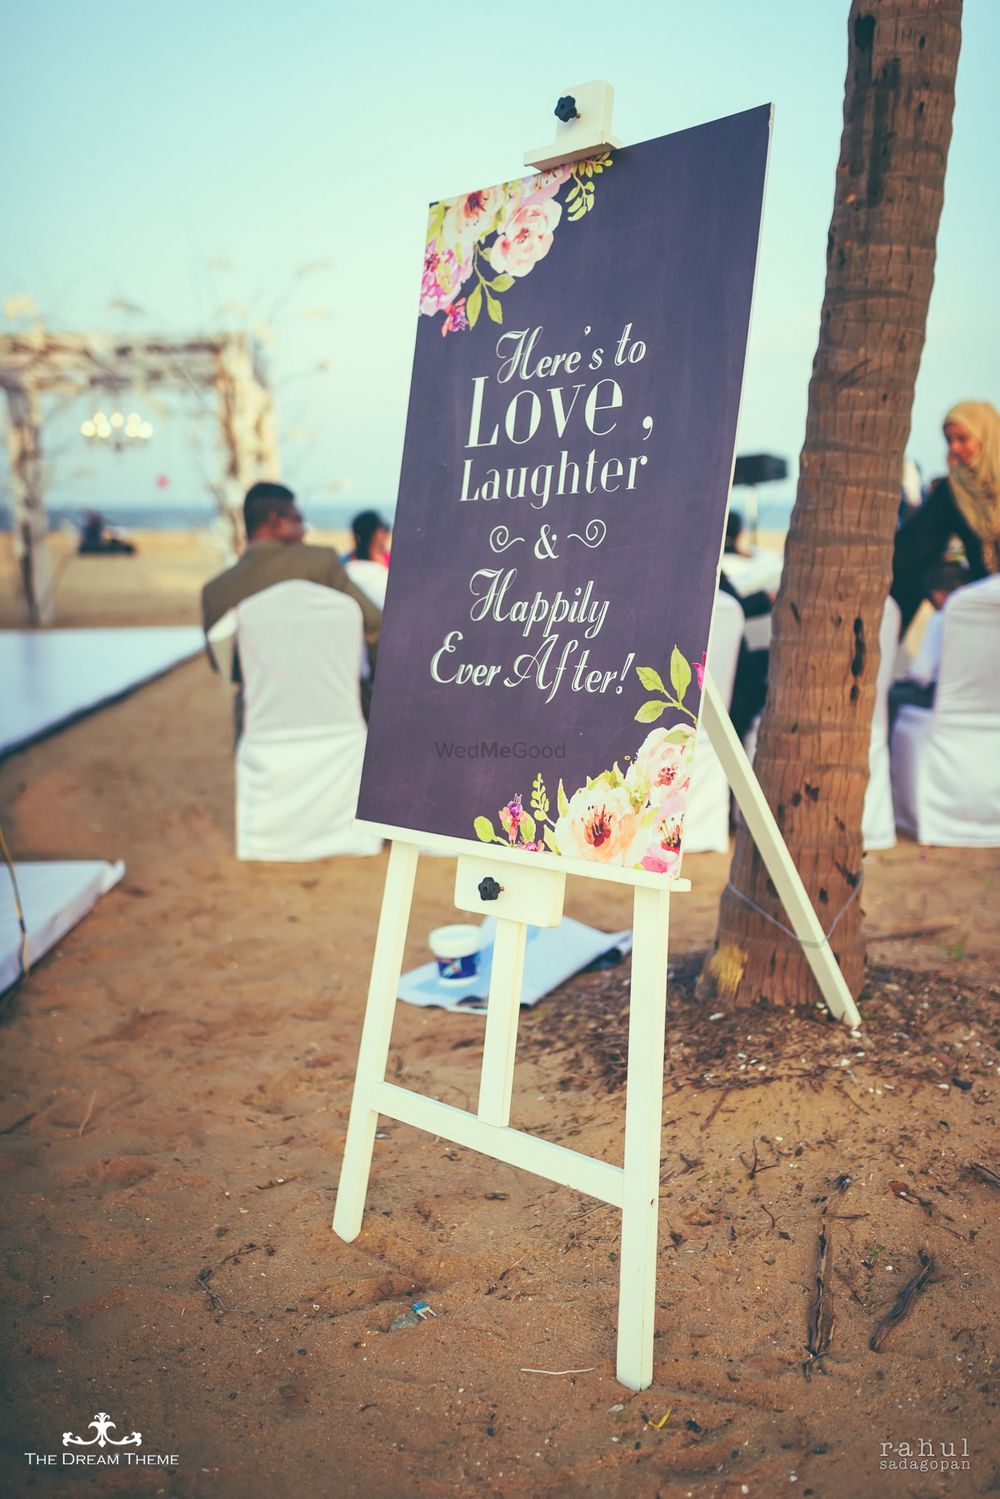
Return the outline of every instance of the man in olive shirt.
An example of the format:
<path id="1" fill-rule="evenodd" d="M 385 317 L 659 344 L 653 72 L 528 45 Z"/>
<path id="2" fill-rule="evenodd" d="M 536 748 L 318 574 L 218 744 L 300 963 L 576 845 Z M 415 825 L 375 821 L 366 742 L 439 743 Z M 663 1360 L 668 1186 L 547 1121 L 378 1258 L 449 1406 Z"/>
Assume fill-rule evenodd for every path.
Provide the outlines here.
<path id="1" fill-rule="evenodd" d="M 247 546 L 239 561 L 204 586 L 202 594 L 203 625 L 206 633 L 228 612 L 244 600 L 276 584 L 294 580 L 310 581 L 342 592 L 354 599 L 361 609 L 370 662 L 374 665 L 381 624 L 381 611 L 350 581 L 335 549 L 304 543 L 304 520 L 297 507 L 293 491 L 280 484 L 263 481 L 252 485 L 245 498 L 244 511 Z M 237 684 L 241 681 L 238 658 L 234 649 L 232 677 Z M 241 716 L 239 697 L 237 703 L 237 738 Z"/>

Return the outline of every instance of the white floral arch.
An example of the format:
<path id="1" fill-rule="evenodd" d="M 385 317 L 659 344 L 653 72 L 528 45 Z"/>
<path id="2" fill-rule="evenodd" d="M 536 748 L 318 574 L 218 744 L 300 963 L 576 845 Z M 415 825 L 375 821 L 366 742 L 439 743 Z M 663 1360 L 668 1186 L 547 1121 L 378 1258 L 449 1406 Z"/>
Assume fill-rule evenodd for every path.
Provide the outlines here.
<path id="1" fill-rule="evenodd" d="M 33 626 L 51 624 L 55 617 L 52 570 L 48 545 L 42 457 L 43 397 L 47 394 L 75 395 L 93 391 L 119 391 L 130 386 L 215 390 L 225 458 L 220 483 L 215 486 L 220 512 L 229 527 L 235 553 L 242 533 L 240 505 L 245 490 L 258 478 L 278 478 L 278 457 L 272 396 L 261 369 L 257 345 L 243 333 L 227 333 L 180 340 L 154 337 L 134 338 L 103 333 L 57 333 L 40 327 L 0 337 L 0 386 L 6 393 L 10 417 L 8 439 L 12 495 L 12 531 L 26 621 Z"/>

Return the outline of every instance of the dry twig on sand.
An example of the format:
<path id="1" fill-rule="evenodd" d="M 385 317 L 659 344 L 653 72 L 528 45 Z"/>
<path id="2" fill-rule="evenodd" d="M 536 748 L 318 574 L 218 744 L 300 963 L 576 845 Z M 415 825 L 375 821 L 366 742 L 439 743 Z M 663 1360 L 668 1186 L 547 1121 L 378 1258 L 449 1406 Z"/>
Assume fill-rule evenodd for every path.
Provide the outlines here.
<path id="1" fill-rule="evenodd" d="M 82 1137 L 91 1118 L 96 1100 L 98 1090 L 94 1090 L 89 1101 L 87 1108 L 78 1130 L 78 1137 Z"/>
<path id="2" fill-rule="evenodd" d="M 213 1274 L 213 1267 L 208 1266 L 197 1273 L 196 1280 L 209 1299 L 209 1310 L 214 1311 L 218 1310 L 225 1311 L 225 1305 L 221 1297 L 209 1286 L 208 1282 Z"/>
<path id="3" fill-rule="evenodd" d="M 922 1268 L 901 1290 L 893 1306 L 879 1324 L 869 1342 L 870 1349 L 875 1352 L 879 1352 L 889 1331 L 908 1314 L 918 1294 L 925 1289 L 936 1268 L 933 1258 L 926 1250 L 922 1249 L 917 1252 Z"/>
<path id="4" fill-rule="evenodd" d="M 818 1252 L 816 1276 L 816 1293 L 810 1306 L 807 1328 L 807 1357 L 803 1364 L 803 1371 L 807 1380 L 811 1379 L 813 1366 L 829 1352 L 835 1316 L 831 1305 L 832 1295 L 829 1280 L 831 1269 L 830 1241 L 827 1232 L 827 1218 L 830 1200 L 829 1196 L 823 1200 L 818 1241 Z M 844 1173 L 837 1178 L 834 1187 L 834 1194 L 843 1193 L 851 1183 L 851 1175 Z"/>

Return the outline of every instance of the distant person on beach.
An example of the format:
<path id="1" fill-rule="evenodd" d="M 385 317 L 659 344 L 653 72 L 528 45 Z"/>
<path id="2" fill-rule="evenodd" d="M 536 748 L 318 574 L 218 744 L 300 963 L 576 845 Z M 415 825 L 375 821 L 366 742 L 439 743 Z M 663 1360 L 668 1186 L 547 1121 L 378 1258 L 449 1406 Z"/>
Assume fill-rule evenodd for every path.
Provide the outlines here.
<path id="1" fill-rule="evenodd" d="M 363 617 L 365 639 L 373 669 L 381 627 L 381 613 L 368 596 L 350 580 L 336 551 L 329 547 L 308 545 L 304 541 L 304 519 L 297 506 L 293 491 L 278 483 L 263 481 L 252 486 L 246 495 L 243 510 L 248 545 L 236 563 L 204 586 L 202 593 L 203 626 L 206 633 L 241 602 L 276 584 L 296 580 L 308 581 L 346 593 L 358 603 Z M 232 677 L 238 685 L 241 681 L 238 657 L 234 651 Z M 241 704 L 237 698 L 237 737 L 239 732 Z"/>
<path id="2" fill-rule="evenodd" d="M 93 510 L 86 510 L 81 525 L 78 555 L 134 555 L 136 551 L 134 543 L 108 530 L 105 519 L 101 513 Z"/>
<path id="3" fill-rule="evenodd" d="M 904 635 L 925 593 L 925 579 L 929 567 L 945 558 L 952 536 L 960 540 L 968 566 L 968 580 L 972 582 L 1000 571 L 1000 414 L 989 401 L 965 401 L 950 409 L 942 426 L 947 446 L 948 476 L 935 482 L 923 507 L 897 532 L 894 551 L 892 595 L 900 606 Z"/>
<path id="4" fill-rule="evenodd" d="M 384 605 L 390 557 L 391 529 L 376 511 L 370 510 L 357 514 L 351 522 L 355 549 L 344 558 L 347 575 L 370 599 L 380 610 Z"/>
<path id="5" fill-rule="evenodd" d="M 724 549 L 725 554 L 749 557 L 753 554 L 746 549 L 745 545 L 741 545 L 741 538 L 744 526 L 742 514 L 731 508 L 727 516 Z"/>

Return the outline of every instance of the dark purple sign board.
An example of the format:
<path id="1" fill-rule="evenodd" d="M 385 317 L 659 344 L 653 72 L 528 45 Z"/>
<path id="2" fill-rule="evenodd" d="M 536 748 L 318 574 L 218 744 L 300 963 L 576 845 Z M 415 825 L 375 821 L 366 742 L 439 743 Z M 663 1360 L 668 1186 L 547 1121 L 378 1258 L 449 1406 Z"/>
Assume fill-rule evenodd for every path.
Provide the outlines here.
<path id="1" fill-rule="evenodd" d="M 708 636 L 721 554 L 755 270 L 771 113 L 765 106 L 692 129 L 434 204 L 430 214 L 393 548 L 358 817 L 386 828 L 517 848 L 567 861 L 677 875 Z"/>

